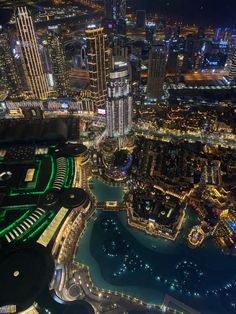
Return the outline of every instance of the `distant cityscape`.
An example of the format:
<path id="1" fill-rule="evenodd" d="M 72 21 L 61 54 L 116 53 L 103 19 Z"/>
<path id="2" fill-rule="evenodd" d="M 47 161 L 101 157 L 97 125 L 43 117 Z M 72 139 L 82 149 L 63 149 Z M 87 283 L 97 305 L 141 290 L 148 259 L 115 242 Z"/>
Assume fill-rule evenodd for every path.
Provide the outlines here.
<path id="1" fill-rule="evenodd" d="M 206 20 L 199 24 L 190 23 L 173 13 L 174 4 L 169 3 L 171 16 L 158 12 L 152 2 L 136 4 L 126 0 L 30 1 L 5 1 L 0 1 L 0 16 L 4 16 L 0 31 L 0 313 L 42 313 L 46 314 L 75 313 L 137 313 L 232 314 L 236 312 L 236 275 L 235 271 L 236 237 L 236 25 L 206 26 Z"/>

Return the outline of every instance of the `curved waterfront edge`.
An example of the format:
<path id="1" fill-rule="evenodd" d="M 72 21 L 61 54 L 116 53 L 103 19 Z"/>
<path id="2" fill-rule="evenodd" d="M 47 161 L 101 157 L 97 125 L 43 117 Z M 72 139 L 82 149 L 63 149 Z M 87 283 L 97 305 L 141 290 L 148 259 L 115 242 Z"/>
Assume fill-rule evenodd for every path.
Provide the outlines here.
<path id="1" fill-rule="evenodd" d="M 124 305 L 123 303 L 125 302 L 127 306 L 123 309 L 137 307 L 145 308 L 146 314 L 151 308 L 155 308 L 156 311 L 159 312 L 163 309 L 161 305 L 151 305 L 144 302 L 142 298 L 133 297 L 121 292 L 117 292 L 112 290 L 95 287 L 91 277 L 91 269 L 87 266 L 81 263 L 76 263 L 74 255 L 74 261 L 71 267 L 71 274 L 70 274 L 73 279 L 73 284 L 77 284 L 81 289 L 81 294 L 77 296 L 77 299 L 83 298 L 94 304 L 95 308 L 98 306 L 98 303 L 107 307 L 107 303 L 113 303 Z M 87 224 L 80 235 L 80 240 L 82 235 L 88 227 Z M 74 251 L 76 254 L 76 247 L 79 245 L 80 241 L 78 241 Z M 106 313 L 103 307 L 102 313 Z M 70 298 L 68 294 L 64 296 Z M 91 223 L 91 215 L 89 219 Z M 110 301 L 111 297 L 113 302 Z M 96 205 L 93 209 L 95 210 Z M 123 212 L 124 216 L 126 214 Z M 125 290 L 122 288 L 123 292 Z"/>
<path id="2" fill-rule="evenodd" d="M 168 289 L 167 293 L 162 289 L 145 289 L 149 286 L 142 286 L 142 288 L 133 282 L 127 281 L 126 276 L 125 278 L 124 285 L 118 283 L 119 281 L 114 284 L 112 279 L 111 283 L 104 278 L 102 278 L 101 265 L 103 265 L 106 271 L 107 264 L 102 264 L 96 260 L 89 247 L 89 241 L 94 222 L 90 221 L 86 231 L 85 237 L 80 239 L 83 246 L 86 242 L 87 243 L 86 247 L 81 247 L 82 259 L 77 255 L 77 257 L 81 263 L 91 266 L 89 268 L 91 278 L 95 285 L 112 290 L 113 289 L 124 292 L 122 294 L 129 294 L 135 298 L 139 298 L 144 302 L 149 303 L 162 304 L 164 298 L 166 293 L 174 296 L 179 300 L 183 300 L 195 308 L 202 309 L 204 314 L 207 313 L 229 313 L 222 306 L 218 297 L 210 298 L 209 302 L 216 302 L 219 306 L 219 311 L 213 310 L 212 305 L 207 305 L 207 298 L 197 301 L 198 297 L 193 303 L 189 298 L 186 299 Z M 157 243 L 157 250 L 168 256 L 170 253 L 171 248 L 173 248 L 173 242 L 162 239 L 155 238 L 151 243 L 146 246 L 149 251 L 152 243 Z M 210 247 L 204 247 L 200 249 L 200 254 L 197 260 L 197 264 L 207 253 L 209 249 L 213 252 L 216 259 L 217 256 L 221 256 L 220 253 L 210 242 Z M 183 244 L 180 238 L 175 244 L 180 256 L 181 256 L 185 249 L 190 253 L 190 256 L 195 255 L 194 251 L 190 249 L 186 246 L 182 248 Z M 140 235 L 146 242 L 151 237 L 139 231 L 131 228 L 128 228 L 134 236 L 137 241 L 143 246 L 139 238 L 136 239 L 135 235 Z M 119 216 L 119 220 L 122 218 L 121 224 L 127 227 L 127 223 L 125 221 L 126 212 L 114 213 L 114 214 Z M 222 269 L 222 262 L 225 258 L 232 259 L 223 255 L 219 258 L 219 262 L 213 263 L 212 267 L 221 267 Z M 98 210 L 97 215 L 113 216 L 113 213 L 105 213 Z M 163 247 L 160 247 L 159 243 L 163 243 Z M 95 216 L 96 223 L 99 223 Z M 98 268 L 97 263 L 101 264 Z M 229 265 L 228 261 L 225 265 Z M 113 272 L 112 268 L 109 272 Z M 206 304 L 208 309 L 205 309 Z M 128 285 L 125 285 L 126 281 Z M 124 231 L 118 229 L 122 232 Z M 217 268 L 214 270 L 217 271 Z"/>

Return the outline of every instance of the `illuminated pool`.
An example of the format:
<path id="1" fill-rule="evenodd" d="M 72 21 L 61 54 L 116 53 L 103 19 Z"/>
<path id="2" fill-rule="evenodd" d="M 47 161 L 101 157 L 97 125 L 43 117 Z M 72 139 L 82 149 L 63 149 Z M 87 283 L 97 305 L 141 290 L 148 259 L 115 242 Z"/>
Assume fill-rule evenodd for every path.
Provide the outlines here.
<path id="1" fill-rule="evenodd" d="M 117 186 L 113 186 L 106 182 L 100 179 L 95 179 L 95 178 L 90 181 L 90 188 L 92 192 L 96 198 L 98 202 L 113 201 L 122 201 L 124 195 L 123 188 L 121 185 Z"/>
<path id="2" fill-rule="evenodd" d="M 102 288 L 117 291 L 137 297 L 149 303 L 161 304 L 166 293 L 204 314 L 233 314 L 235 309 L 233 305 L 236 301 L 236 288 L 235 257 L 223 255 L 211 242 L 206 240 L 202 246 L 193 250 L 188 247 L 186 237 L 189 231 L 189 222 L 185 222 L 184 229 L 175 242 L 149 236 L 142 232 L 128 226 L 125 212 L 114 213 L 97 211 L 95 217 L 88 222 L 88 226 L 80 240 L 76 255 L 78 261 L 89 266 L 91 277 L 95 285 Z M 187 214 L 189 220 L 192 218 Z"/>

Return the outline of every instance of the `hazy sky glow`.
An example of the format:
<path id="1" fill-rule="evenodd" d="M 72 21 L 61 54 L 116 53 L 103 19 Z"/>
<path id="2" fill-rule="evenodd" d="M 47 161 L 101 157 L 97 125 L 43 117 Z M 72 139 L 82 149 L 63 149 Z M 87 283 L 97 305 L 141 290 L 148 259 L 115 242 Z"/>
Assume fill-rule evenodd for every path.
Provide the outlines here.
<path id="1" fill-rule="evenodd" d="M 155 9 L 162 13 L 177 17 L 179 19 L 183 19 L 186 21 L 207 24 L 212 24 L 221 26 L 227 26 L 232 25 L 236 26 L 236 0 L 134 0 L 129 1 L 137 4 L 137 8 L 145 8 L 152 11 Z"/>

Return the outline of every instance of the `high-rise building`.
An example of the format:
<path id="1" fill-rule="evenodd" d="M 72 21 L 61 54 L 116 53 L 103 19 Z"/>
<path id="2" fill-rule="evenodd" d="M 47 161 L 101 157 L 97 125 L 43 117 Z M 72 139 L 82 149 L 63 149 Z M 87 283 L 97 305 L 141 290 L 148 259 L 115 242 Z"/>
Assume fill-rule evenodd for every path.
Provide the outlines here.
<path id="1" fill-rule="evenodd" d="M 58 25 L 48 26 L 47 47 L 49 58 L 49 63 L 50 71 L 49 75 L 51 75 L 52 82 L 54 91 L 55 91 L 57 96 L 67 96 L 69 87 L 68 74 L 66 63 L 64 47 L 63 42 L 63 38 L 61 34 L 60 28 Z"/>
<path id="2" fill-rule="evenodd" d="M 146 21 L 146 11 L 144 10 L 137 10 L 136 13 L 136 27 L 139 28 L 140 28 L 144 29 Z"/>
<path id="3" fill-rule="evenodd" d="M 192 71 L 194 66 L 194 62 L 195 44 L 195 38 L 193 34 L 188 34 L 185 41 L 184 52 L 184 57 L 183 68 L 183 72 Z"/>
<path id="4" fill-rule="evenodd" d="M 174 48 L 176 47 L 170 47 L 168 55 L 167 65 L 166 69 L 167 73 L 172 75 L 176 75 L 177 71 L 178 59 L 178 53 L 179 53 L 177 49 Z"/>
<path id="5" fill-rule="evenodd" d="M 155 32 L 156 30 L 156 24 L 152 22 L 150 22 L 146 24 L 146 40 L 152 44 L 153 44 Z"/>
<path id="6" fill-rule="evenodd" d="M 132 123 L 132 107 L 131 84 L 129 78 L 128 71 L 128 67 L 127 62 L 123 59 L 118 57 L 113 59 L 113 67 L 111 71 L 109 76 L 108 91 L 108 95 L 106 104 L 107 124 L 108 136 L 113 137 L 124 136 L 128 134 L 131 129 Z"/>
<path id="7" fill-rule="evenodd" d="M 109 70 L 110 61 L 109 60 L 110 55 L 109 54 L 109 50 L 106 44 L 106 36 L 103 31 L 103 28 L 101 27 L 90 26 L 86 31 L 86 35 L 88 43 L 88 64 L 90 84 L 91 98 L 95 108 L 95 110 L 99 108 L 103 108 L 105 107 L 107 92 L 107 85 Z"/>
<path id="8" fill-rule="evenodd" d="M 21 83 L 13 55 L 10 47 L 10 43 L 8 33 L 4 31 L 2 27 L 0 25 L 0 81 L 0 89 L 3 89 L 10 97 L 14 97 L 19 96 L 22 90 L 22 86 Z"/>
<path id="9" fill-rule="evenodd" d="M 203 61 L 204 59 L 205 39 L 200 36 L 192 34 L 188 34 L 185 43 L 184 52 L 185 58 L 184 56 L 183 71 L 186 72 L 200 69 Z"/>
<path id="10" fill-rule="evenodd" d="M 167 52 L 165 46 L 161 45 L 157 46 L 153 46 L 149 54 L 148 72 L 147 93 L 147 97 L 150 99 L 156 100 L 160 99 L 163 94 L 163 88 L 165 77 L 166 72 Z"/>
<path id="11" fill-rule="evenodd" d="M 205 37 L 205 28 L 201 26 L 199 26 L 197 36 L 199 39 L 204 39 Z"/>
<path id="12" fill-rule="evenodd" d="M 214 41 L 217 42 L 220 40 L 221 28 L 216 28 L 215 30 L 214 37 Z"/>
<path id="13" fill-rule="evenodd" d="M 129 57 L 129 61 L 131 69 L 131 79 L 132 83 L 138 83 L 139 85 L 141 78 L 141 63 L 140 58 L 138 58 L 135 56 L 131 54 Z"/>
<path id="14" fill-rule="evenodd" d="M 16 22 L 21 49 L 21 55 L 23 63 L 24 73 L 25 75 L 30 98 L 39 99 L 46 99 L 48 96 L 48 85 L 45 72 L 44 74 L 38 43 L 36 37 L 32 19 L 26 7 L 21 7 L 17 9 Z"/>
<path id="15" fill-rule="evenodd" d="M 230 82 L 234 81 L 236 78 L 236 49 L 235 51 L 232 58 L 231 63 L 230 70 L 229 68 L 229 73 L 227 79 Z"/>
<path id="16" fill-rule="evenodd" d="M 178 39 L 172 39 L 169 44 L 168 55 L 167 63 L 166 67 L 166 71 L 168 75 L 173 75 L 175 76 L 181 74 L 183 57 L 183 42 L 181 38 L 179 36 Z"/>
<path id="17" fill-rule="evenodd" d="M 126 15 L 126 0 L 104 0 L 105 8 L 105 17 L 103 22 L 105 30 L 107 31 L 125 35 L 126 33 L 126 19 L 125 21 Z"/>
<path id="18" fill-rule="evenodd" d="M 126 15 L 126 0 L 105 0 L 105 17 L 108 19 L 118 20 L 121 19 L 125 19 Z"/>
<path id="19" fill-rule="evenodd" d="M 113 56 L 122 57 L 125 59 L 129 58 L 128 57 L 128 53 L 127 38 L 125 36 L 121 36 L 120 35 L 116 36 L 112 36 L 113 41 L 112 44 L 112 50 Z"/>

